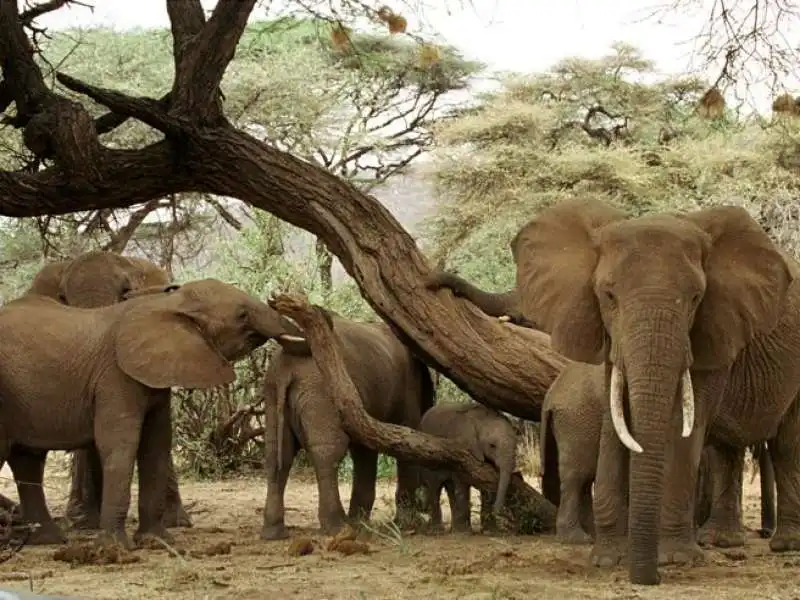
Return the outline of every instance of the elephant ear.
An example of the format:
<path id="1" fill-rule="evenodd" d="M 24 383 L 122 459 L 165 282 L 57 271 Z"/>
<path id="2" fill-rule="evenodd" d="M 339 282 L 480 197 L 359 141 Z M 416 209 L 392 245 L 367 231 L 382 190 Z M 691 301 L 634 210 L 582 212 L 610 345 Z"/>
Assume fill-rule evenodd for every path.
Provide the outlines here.
<path id="1" fill-rule="evenodd" d="M 608 224 L 626 218 L 623 212 L 599 201 L 574 200 L 566 201 L 546 209 L 520 230 L 511 245 L 517 268 L 517 287 L 521 312 L 526 319 L 537 324 L 551 336 L 551 345 L 556 351 L 573 360 L 596 364 L 605 360 L 606 338 L 599 306 L 594 290 L 593 275 L 598 258 L 593 239 L 593 231 Z"/>
<path id="2" fill-rule="evenodd" d="M 776 326 L 784 308 L 788 290 L 793 278 L 790 268 L 782 254 L 759 225 L 742 207 L 713 207 L 683 216 L 708 233 L 711 238 L 711 248 L 705 262 L 706 291 L 697 310 L 691 335 L 694 366 L 699 369 L 715 369 L 731 364 L 739 353 L 756 335 L 769 332 Z"/>
<path id="3" fill-rule="evenodd" d="M 127 375 L 149 387 L 158 389 L 175 387 L 194 388 L 207 388 L 230 383 L 235 380 L 235 373 L 232 366 L 204 337 L 198 323 L 179 307 L 178 291 L 157 299 L 139 304 L 124 313 L 116 333 L 115 350 L 118 365 Z"/>

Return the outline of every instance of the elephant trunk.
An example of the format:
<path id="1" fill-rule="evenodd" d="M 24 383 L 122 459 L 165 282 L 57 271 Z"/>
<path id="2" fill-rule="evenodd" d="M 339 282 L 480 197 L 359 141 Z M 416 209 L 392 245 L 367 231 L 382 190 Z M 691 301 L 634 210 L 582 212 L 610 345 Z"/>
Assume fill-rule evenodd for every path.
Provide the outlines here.
<path id="1" fill-rule="evenodd" d="M 510 481 L 511 475 L 513 469 L 513 465 L 505 466 L 505 465 L 500 469 L 499 474 L 498 485 L 497 485 L 495 501 L 493 505 L 493 511 L 496 515 L 501 511 L 504 505 Z"/>
<path id="2" fill-rule="evenodd" d="M 687 375 L 688 324 L 684 315 L 670 307 L 653 308 L 652 299 L 646 313 L 634 310 L 625 311 L 630 318 L 623 323 L 621 351 L 617 358 L 622 358 L 624 377 L 620 377 L 620 370 L 615 361 L 612 373 L 616 370 L 617 386 L 623 387 L 627 382 L 631 420 L 638 450 L 632 452 L 630 462 L 630 508 L 629 513 L 630 577 L 632 583 L 650 585 L 659 584 L 658 565 L 658 551 L 665 459 L 670 428 L 677 398 L 681 398 L 684 417 L 683 435 L 687 435 L 686 425 L 693 424 L 694 405 L 690 381 Z"/>

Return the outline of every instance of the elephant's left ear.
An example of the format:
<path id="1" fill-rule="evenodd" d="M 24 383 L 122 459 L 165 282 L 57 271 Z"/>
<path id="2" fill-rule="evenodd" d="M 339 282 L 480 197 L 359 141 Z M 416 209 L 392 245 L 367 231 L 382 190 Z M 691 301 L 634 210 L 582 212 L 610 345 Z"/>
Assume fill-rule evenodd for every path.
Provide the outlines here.
<path id="1" fill-rule="evenodd" d="M 774 329 L 784 309 L 788 290 L 793 280 L 791 269 L 781 253 L 761 227 L 744 209 L 739 207 L 721 206 L 698 211 L 684 216 L 709 234 L 712 244 L 705 266 L 706 290 L 697 312 L 691 335 L 695 367 L 701 369 L 714 369 L 730 365 L 745 346 L 757 335 Z"/>
<path id="2" fill-rule="evenodd" d="M 149 387 L 158 389 L 175 387 L 196 388 L 207 388 L 230 383 L 235 380 L 235 372 L 231 365 L 204 337 L 197 323 L 189 316 L 181 311 L 166 307 L 163 303 L 155 302 L 136 306 L 123 315 L 116 334 L 115 349 L 118 365 L 126 374 Z"/>

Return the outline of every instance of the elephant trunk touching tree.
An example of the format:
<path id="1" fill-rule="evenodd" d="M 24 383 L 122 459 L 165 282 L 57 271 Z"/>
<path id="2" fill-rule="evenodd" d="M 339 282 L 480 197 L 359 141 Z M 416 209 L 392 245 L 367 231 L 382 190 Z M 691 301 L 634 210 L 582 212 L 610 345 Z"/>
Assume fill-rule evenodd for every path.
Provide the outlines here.
<path id="1" fill-rule="evenodd" d="M 73 259 L 54 262 L 46 265 L 36 274 L 25 294 L 35 294 L 47 296 L 67 305 L 84 308 L 98 308 L 122 302 L 138 291 L 149 289 L 154 292 L 160 292 L 169 287 L 171 279 L 167 272 L 148 260 L 104 251 L 89 251 Z M 96 449 L 79 449 L 72 453 L 70 493 L 66 513 L 76 529 L 95 529 L 99 527 L 100 511 L 102 500 L 102 475 Z M 164 526 L 169 527 L 191 527 L 191 520 L 182 503 L 174 464 L 170 459 Z"/>

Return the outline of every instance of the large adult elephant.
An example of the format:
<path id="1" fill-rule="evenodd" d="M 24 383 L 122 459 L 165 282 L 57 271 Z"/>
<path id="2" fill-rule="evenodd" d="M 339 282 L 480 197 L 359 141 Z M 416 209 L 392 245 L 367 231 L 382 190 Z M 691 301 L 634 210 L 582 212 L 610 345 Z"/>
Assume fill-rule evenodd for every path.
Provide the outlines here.
<path id="1" fill-rule="evenodd" d="M 565 367 L 550 387 L 543 401 L 540 431 L 540 461 L 543 481 L 552 483 L 543 487 L 544 495 L 557 506 L 556 537 L 563 543 L 590 543 L 593 534 L 592 488 L 596 475 L 603 416 L 608 407 L 605 366 L 574 362 Z M 715 448 L 707 446 L 704 450 L 698 477 L 695 522 L 699 528 L 697 537 L 705 544 L 727 547 L 745 544 L 745 531 L 741 514 L 743 460 L 732 466 L 720 458 Z M 759 464 L 761 479 L 761 527 L 758 533 L 763 537 L 770 537 L 774 531 L 775 517 L 774 473 L 764 442 L 751 449 Z M 731 519 L 735 521 L 724 533 L 718 530 L 720 524 Z M 731 476 L 718 472 L 731 467 L 736 470 Z M 734 482 L 730 487 L 721 487 L 728 479 Z"/>
<path id="2" fill-rule="evenodd" d="M 37 273 L 26 293 L 44 295 L 57 300 L 66 305 L 85 308 L 94 308 L 112 305 L 125 300 L 127 294 L 143 289 L 169 285 L 172 280 L 164 269 L 146 259 L 99 250 L 84 253 L 72 259 L 49 263 Z M 102 497 L 102 475 L 96 448 L 76 450 L 72 454 L 70 493 L 66 513 L 75 529 L 95 529 L 99 527 L 100 509 Z M 168 527 L 190 527 L 192 522 L 182 504 L 174 464 L 170 458 L 164 525 Z M 55 543 L 64 534 L 58 530 L 40 530 L 32 539 L 33 543 Z M 20 494 L 39 495 L 36 490 L 21 491 Z"/>
<path id="3" fill-rule="evenodd" d="M 20 454 L 44 460 L 44 450 L 75 450 L 93 445 L 98 449 L 103 473 L 101 519 L 102 538 L 130 546 L 125 529 L 134 464 L 139 464 L 139 525 L 137 537 L 150 533 L 169 540 L 163 521 L 171 439 L 170 387 L 207 388 L 232 382 L 236 377 L 232 363 L 272 338 L 285 343 L 304 342 L 302 330 L 264 303 L 223 282 L 209 279 L 163 287 L 164 291 L 147 294 L 110 306 L 90 310 L 68 306 L 35 294 L 26 295 L 0 308 L 0 460 L 8 460 L 16 479 L 20 479 L 16 462 Z M 45 504 L 42 513 L 27 518 L 50 528 L 55 526 Z"/>
<path id="4" fill-rule="evenodd" d="M 355 520 L 369 516 L 374 504 L 378 453 L 352 441 L 342 427 L 339 413 L 327 390 L 315 362 L 304 344 L 285 345 L 272 357 L 264 378 L 263 393 L 265 404 L 265 436 L 267 487 L 262 534 L 263 539 L 286 538 L 284 495 L 291 467 L 299 448 L 305 449 L 315 470 L 319 490 L 318 517 L 323 531 L 332 532 L 341 527 L 346 519 L 338 488 L 338 465 L 349 449 L 353 464 L 352 488 L 347 518 Z M 434 388 L 429 369 L 394 334 L 385 323 L 357 323 L 326 310 L 340 346 L 347 370 L 359 393 L 367 413 L 381 421 L 418 429 L 422 415 L 434 405 Z M 413 521 L 418 511 L 415 492 L 419 485 L 419 470 L 417 466 L 397 460 L 396 519 L 402 523 Z"/>
<path id="5" fill-rule="evenodd" d="M 800 290 L 782 253 L 743 208 L 717 207 L 686 214 L 658 214 L 632 218 L 602 202 L 574 200 L 549 207 L 521 229 L 510 246 L 517 266 L 517 293 L 522 315 L 550 334 L 552 347 L 572 360 L 605 365 L 611 409 L 604 417 L 594 501 L 596 539 L 592 554 L 595 565 L 616 565 L 628 548 L 632 583 L 658 584 L 658 563 L 683 562 L 703 554 L 695 540 L 692 515 L 698 466 L 706 434 L 716 447 L 739 449 L 769 439 L 778 495 L 777 529 L 769 544 L 774 552 L 800 548 L 800 491 L 796 483 L 800 474 L 800 407 L 795 401 L 800 383 Z M 627 398 L 630 425 L 624 417 Z M 631 508 L 625 510 L 628 491 Z"/>

